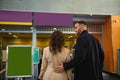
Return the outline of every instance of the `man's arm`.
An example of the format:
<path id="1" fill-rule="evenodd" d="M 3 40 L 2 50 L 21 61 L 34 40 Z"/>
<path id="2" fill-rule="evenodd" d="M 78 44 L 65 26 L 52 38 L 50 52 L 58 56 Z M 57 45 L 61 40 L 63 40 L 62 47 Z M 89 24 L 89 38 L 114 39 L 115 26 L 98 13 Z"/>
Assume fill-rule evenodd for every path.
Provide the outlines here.
<path id="1" fill-rule="evenodd" d="M 83 62 L 85 60 L 87 52 L 87 48 L 86 50 L 87 46 L 86 48 L 87 43 L 85 38 L 78 38 L 77 41 L 75 48 L 75 56 L 73 57 L 74 58 L 69 61 L 70 62 L 62 63 L 58 66 L 57 65 L 54 69 L 55 72 L 63 72 L 65 70 L 66 71 L 72 68 L 81 64 L 81 62 Z"/>
<path id="2" fill-rule="evenodd" d="M 65 71 L 70 69 L 81 64 L 81 62 L 83 62 L 85 60 L 87 52 L 87 48 L 86 50 L 87 46 L 86 48 L 87 43 L 85 38 L 79 38 L 78 37 L 77 42 L 75 46 L 75 55 L 72 60 L 71 60 L 68 62 L 63 64 L 64 68 Z"/>

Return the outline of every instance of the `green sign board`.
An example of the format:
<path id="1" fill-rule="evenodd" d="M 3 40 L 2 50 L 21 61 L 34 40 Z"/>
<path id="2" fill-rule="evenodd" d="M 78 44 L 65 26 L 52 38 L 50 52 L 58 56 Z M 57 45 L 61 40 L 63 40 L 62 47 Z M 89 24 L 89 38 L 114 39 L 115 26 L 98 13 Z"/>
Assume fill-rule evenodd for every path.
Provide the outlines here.
<path id="1" fill-rule="evenodd" d="M 7 64 L 6 65 L 7 69 L 6 76 L 7 78 L 12 77 L 31 77 L 32 75 L 32 47 L 30 46 L 23 46 L 25 45 L 19 46 L 14 46 L 10 45 L 12 46 L 7 46 Z"/>

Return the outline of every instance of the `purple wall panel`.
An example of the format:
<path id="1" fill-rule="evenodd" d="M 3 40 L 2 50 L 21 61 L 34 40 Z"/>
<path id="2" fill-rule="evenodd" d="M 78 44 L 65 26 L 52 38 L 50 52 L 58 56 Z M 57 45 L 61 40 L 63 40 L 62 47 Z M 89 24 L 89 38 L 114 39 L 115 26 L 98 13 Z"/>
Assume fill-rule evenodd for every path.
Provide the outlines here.
<path id="1" fill-rule="evenodd" d="M 34 13 L 34 25 L 43 25 L 56 26 L 72 26 L 73 24 L 73 15 L 71 14 L 66 14 L 52 13 L 41 13 L 38 12 Z"/>
<path id="2" fill-rule="evenodd" d="M 32 12 L 27 12 L 13 11 L 6 11 L 0 10 L 0 21 L 4 21 L 13 22 L 32 22 Z"/>

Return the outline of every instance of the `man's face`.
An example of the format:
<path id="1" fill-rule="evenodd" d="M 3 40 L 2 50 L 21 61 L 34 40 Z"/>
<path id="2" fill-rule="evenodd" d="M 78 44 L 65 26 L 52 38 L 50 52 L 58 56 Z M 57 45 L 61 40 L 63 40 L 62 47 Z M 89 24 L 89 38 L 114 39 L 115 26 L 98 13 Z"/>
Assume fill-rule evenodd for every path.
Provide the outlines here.
<path id="1" fill-rule="evenodd" d="M 77 22 L 74 26 L 74 30 L 78 36 L 81 32 L 81 28 L 82 28 L 80 24 L 78 23 Z"/>

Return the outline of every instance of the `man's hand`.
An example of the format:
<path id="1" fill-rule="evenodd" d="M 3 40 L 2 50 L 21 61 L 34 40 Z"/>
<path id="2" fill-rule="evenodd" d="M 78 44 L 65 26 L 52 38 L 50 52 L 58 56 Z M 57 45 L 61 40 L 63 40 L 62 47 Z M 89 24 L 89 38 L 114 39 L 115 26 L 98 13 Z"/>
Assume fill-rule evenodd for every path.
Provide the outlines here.
<path id="1" fill-rule="evenodd" d="M 60 73 L 64 71 L 63 63 L 60 63 L 60 65 L 54 67 L 54 71 L 57 73 Z"/>

